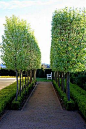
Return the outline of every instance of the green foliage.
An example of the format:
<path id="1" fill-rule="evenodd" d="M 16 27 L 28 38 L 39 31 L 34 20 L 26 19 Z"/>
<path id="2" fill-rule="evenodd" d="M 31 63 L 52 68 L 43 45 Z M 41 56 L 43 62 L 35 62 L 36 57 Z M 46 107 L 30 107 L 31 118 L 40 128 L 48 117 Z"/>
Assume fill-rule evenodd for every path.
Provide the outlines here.
<path id="1" fill-rule="evenodd" d="M 76 103 L 80 111 L 83 115 L 86 120 L 86 91 L 81 88 L 75 84 L 72 84 L 71 82 L 70 87 L 70 95 L 72 99 L 73 97 L 73 99 Z"/>
<path id="2" fill-rule="evenodd" d="M 41 78 L 47 78 L 47 74 L 51 74 L 52 70 L 50 69 L 46 69 L 40 68 L 42 69 L 37 69 L 36 76 L 36 77 Z"/>
<path id="3" fill-rule="evenodd" d="M 2 112 L 3 114 L 4 109 L 7 107 L 8 108 L 10 106 L 11 102 L 15 96 L 16 94 L 16 83 L 14 83 L 9 86 L 1 90 L 0 91 L 0 116 Z"/>
<path id="4" fill-rule="evenodd" d="M 85 31 L 86 25 L 86 17 L 85 19 L 86 12 L 85 10 L 81 10 L 69 8 L 70 9 L 66 8 L 57 11 L 57 10 L 53 13 L 52 22 L 52 30 L 51 32 L 52 36 L 51 47 L 50 55 L 51 69 L 52 67 L 53 71 L 57 71 L 57 70 L 61 72 L 64 71 L 64 72 L 81 71 L 85 69 L 85 65 L 86 59 L 85 61 L 86 53 L 86 49 L 85 51 L 86 46 L 85 42 L 86 38 L 86 29 Z"/>
<path id="5" fill-rule="evenodd" d="M 11 105 L 11 109 L 16 110 L 17 110 L 21 109 L 25 101 L 31 92 L 34 87 L 34 83 L 36 82 L 31 82 L 33 83 L 29 84 L 30 85 L 25 88 L 27 89 L 24 89 L 21 93 L 21 97 L 19 94 L 16 102 L 15 98 L 14 100 L 13 100 Z"/>
<path id="6" fill-rule="evenodd" d="M 33 69 L 37 69 L 41 67 L 41 53 L 36 39 L 34 35 L 34 34 L 33 30 L 32 33 L 31 31 L 27 38 L 27 48 L 26 52 L 27 50 L 26 55 L 27 53 L 26 57 L 26 61 L 28 64 L 27 69 L 30 69 L 28 70 Z"/>
<path id="7" fill-rule="evenodd" d="M 68 8 L 67 7 L 65 8 L 60 10 L 56 10 L 53 14 L 52 21 L 51 38 L 52 37 L 51 45 L 50 56 L 50 62 L 52 70 L 55 71 L 63 72 L 63 71 L 67 73 L 67 86 L 66 91 L 67 91 L 68 100 L 70 100 L 70 91 L 69 80 L 70 72 L 81 71 L 85 70 L 86 68 L 85 63 L 86 65 L 86 42 L 85 44 L 86 40 L 86 12 L 85 8 L 84 10 Z"/>
<path id="8" fill-rule="evenodd" d="M 71 73 L 71 76 L 70 81 L 75 84 L 76 84 L 85 90 L 86 90 L 86 73 L 82 72 L 77 72 L 79 73 Z"/>
<path id="9" fill-rule="evenodd" d="M 23 20 L 21 20 L 17 17 L 13 15 L 13 16 L 9 18 L 7 16 L 6 19 L 6 24 L 4 24 L 5 29 L 4 30 L 4 35 L 2 37 L 3 44 L 2 45 L 2 52 L 3 52 L 2 56 L 2 60 L 3 60 L 5 64 L 8 69 L 16 70 L 20 70 L 35 69 L 39 68 L 41 63 L 41 54 L 38 44 L 36 40 L 33 32 L 30 27 L 30 24 L 27 24 L 27 22 Z"/>
<path id="10" fill-rule="evenodd" d="M 17 99 L 18 91 L 19 93 L 18 89 L 19 85 L 18 87 L 18 72 L 23 71 L 32 70 L 40 68 L 41 64 L 41 54 L 36 38 L 35 40 L 34 32 L 31 30 L 30 25 L 31 24 L 27 24 L 27 22 L 23 20 L 21 20 L 17 17 L 13 15 L 13 16 L 9 18 L 7 16 L 6 19 L 6 24 L 4 24 L 5 29 L 4 30 L 4 35 L 2 37 L 2 59 L 5 64 L 7 68 L 8 69 L 15 70 L 16 72 L 17 88 L 16 95 L 16 99 Z M 32 81 L 32 77 L 30 77 L 31 79 Z"/>
<path id="11" fill-rule="evenodd" d="M 73 100 L 74 100 L 75 104 L 76 107 L 74 108 L 79 109 L 80 113 L 81 112 L 85 119 L 86 119 L 86 91 L 82 89 L 82 88 L 75 84 L 70 83 L 70 95 Z M 66 90 L 66 87 L 65 88 Z"/>
<path id="12" fill-rule="evenodd" d="M 27 86 L 25 91 L 25 87 L 21 94 L 21 98 L 19 95 L 18 97 L 18 101 L 15 101 L 14 97 L 15 99 L 16 93 L 16 82 L 6 87 L 1 90 L 0 91 L 0 115 L 4 112 L 5 108 L 10 109 L 11 108 L 11 104 L 12 102 L 14 106 L 15 105 L 15 109 L 19 109 L 17 108 L 19 107 L 21 102 L 23 101 L 26 96 L 26 95 L 30 94 L 30 93 L 33 88 L 33 86 L 35 82 L 32 82 L 28 87 Z M 16 104 L 14 104 L 15 102 Z M 14 102 L 13 100 L 14 99 Z"/>
<path id="13" fill-rule="evenodd" d="M 42 68 L 39 70 L 38 77 L 42 78 L 46 77 L 44 76 L 45 74 L 45 72 L 43 68 Z"/>
<path id="14" fill-rule="evenodd" d="M 75 104 L 73 100 L 71 98 L 69 102 L 66 95 L 61 89 L 61 87 L 60 89 L 54 80 L 53 83 L 53 84 L 59 95 L 63 102 L 63 104 L 64 104 L 66 109 L 69 110 L 74 110 L 75 108 Z"/>

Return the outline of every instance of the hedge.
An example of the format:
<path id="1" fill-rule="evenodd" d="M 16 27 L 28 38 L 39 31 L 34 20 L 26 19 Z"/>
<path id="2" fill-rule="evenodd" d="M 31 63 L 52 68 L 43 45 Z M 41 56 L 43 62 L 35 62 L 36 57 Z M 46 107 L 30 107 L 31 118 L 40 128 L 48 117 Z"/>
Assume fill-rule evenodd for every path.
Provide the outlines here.
<path id="1" fill-rule="evenodd" d="M 84 70 L 83 72 L 79 72 L 73 73 L 70 74 L 70 81 L 75 84 L 84 89 L 85 91 L 86 89 L 86 72 Z"/>
<path id="2" fill-rule="evenodd" d="M 66 95 L 66 93 L 65 93 L 61 90 L 62 89 L 58 87 L 57 83 L 53 80 L 53 84 L 59 95 L 63 102 L 63 104 L 64 104 L 66 109 L 69 110 L 74 110 L 75 108 L 75 104 L 73 100 L 71 98 L 69 102 Z"/>
<path id="3" fill-rule="evenodd" d="M 0 116 L 5 112 L 3 111 L 7 108 L 10 109 L 12 105 L 11 103 L 15 101 L 13 101 L 16 95 L 16 85 L 17 85 L 15 81 L 14 83 L 6 87 L 1 90 L 0 91 Z M 25 94 L 29 94 L 32 89 L 32 88 L 34 84 L 34 81 L 33 83 L 26 87 L 26 91 L 24 88 L 21 94 L 21 98 L 19 95 L 18 97 L 18 101 L 16 102 L 17 104 L 18 102 L 19 101 L 22 101 L 24 98 Z"/>
<path id="4" fill-rule="evenodd" d="M 70 95 L 72 99 L 73 97 L 73 99 L 76 103 L 80 112 L 81 112 L 85 119 L 86 119 L 86 91 L 81 88 L 75 84 L 70 83 Z"/>
<path id="5" fill-rule="evenodd" d="M 77 85 L 75 84 L 70 83 L 70 97 L 74 100 L 75 104 L 75 108 L 78 108 L 80 112 L 86 120 L 86 91 Z M 66 88 L 66 79 L 65 81 L 65 90 Z M 61 80 L 60 79 L 60 81 L 61 81 Z"/>
<path id="6" fill-rule="evenodd" d="M 13 99 L 15 100 L 13 100 L 11 105 L 11 109 L 16 110 L 20 110 L 24 104 L 25 101 L 33 89 L 34 88 L 34 84 L 35 82 L 30 83 L 32 84 L 28 84 L 30 85 L 25 88 L 27 89 L 24 89 L 21 93 L 21 97 L 19 94 L 16 101 L 16 98 Z"/>
<path id="7" fill-rule="evenodd" d="M 10 106 L 11 102 L 15 96 L 16 94 L 16 82 L 12 84 L 11 85 L 4 88 L 5 89 L 0 90 L 0 116 L 2 114 L 5 108 Z"/>

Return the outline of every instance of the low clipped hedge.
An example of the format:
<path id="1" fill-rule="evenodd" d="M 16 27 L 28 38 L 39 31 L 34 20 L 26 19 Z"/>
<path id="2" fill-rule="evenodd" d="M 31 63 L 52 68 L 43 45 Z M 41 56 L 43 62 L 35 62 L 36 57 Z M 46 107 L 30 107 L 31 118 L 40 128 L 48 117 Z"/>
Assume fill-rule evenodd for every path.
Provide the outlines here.
<path id="1" fill-rule="evenodd" d="M 75 104 L 75 109 L 78 109 L 86 121 L 86 91 L 77 85 L 75 84 L 70 83 L 70 97 L 74 100 Z M 66 79 L 65 81 L 65 91 L 66 89 Z M 61 81 L 61 80 L 60 79 L 60 81 Z"/>
<path id="2" fill-rule="evenodd" d="M 16 84 L 17 86 L 16 82 L 6 87 L 1 90 L 0 91 L 0 117 L 4 112 L 4 111 L 6 108 L 9 109 L 12 107 L 12 103 L 16 102 L 15 101 L 14 99 L 16 95 Z M 26 90 L 24 89 L 21 94 L 21 98 L 19 95 L 18 97 L 18 101 L 16 101 L 17 104 L 15 105 L 19 107 L 20 105 L 19 106 L 20 103 L 18 102 L 22 102 L 25 98 L 27 95 L 28 93 L 29 95 L 32 89 L 33 89 L 34 83 L 33 81 L 32 84 L 30 84 L 27 88 L 26 86 Z"/>
<path id="3" fill-rule="evenodd" d="M 59 95 L 62 100 L 64 105 L 67 110 L 74 110 L 75 108 L 75 104 L 73 100 L 71 98 L 69 102 L 66 95 L 66 93 L 65 93 L 61 90 L 62 89 L 58 87 L 57 83 L 53 80 L 53 84 Z"/>
<path id="4" fill-rule="evenodd" d="M 25 101 L 33 89 L 34 88 L 34 84 L 35 82 L 30 83 L 32 84 L 28 84 L 30 85 L 25 88 L 27 89 L 24 89 L 21 93 L 21 95 L 18 95 L 17 100 L 16 99 L 15 97 L 14 100 L 13 100 L 11 105 L 11 109 L 16 110 L 20 110 L 24 104 Z"/>
<path id="5" fill-rule="evenodd" d="M 70 95 L 72 99 L 73 97 L 73 99 L 77 105 L 78 108 L 80 112 L 81 112 L 85 119 L 86 119 L 86 91 L 81 88 L 75 84 L 70 83 Z"/>
<path id="6" fill-rule="evenodd" d="M 0 115 L 3 113 L 6 107 L 10 107 L 11 103 L 14 98 L 16 94 L 16 82 L 12 84 L 11 85 L 6 87 L 1 90 L 0 91 Z"/>

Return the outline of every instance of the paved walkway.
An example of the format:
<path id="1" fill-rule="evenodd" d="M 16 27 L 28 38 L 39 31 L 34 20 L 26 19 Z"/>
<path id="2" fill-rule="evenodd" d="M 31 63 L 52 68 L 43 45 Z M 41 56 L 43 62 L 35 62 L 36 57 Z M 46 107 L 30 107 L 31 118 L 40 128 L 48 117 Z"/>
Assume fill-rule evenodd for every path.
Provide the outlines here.
<path id="1" fill-rule="evenodd" d="M 17 80 L 15 79 L 17 78 L 0 78 L 0 90 L 8 86 Z"/>
<path id="2" fill-rule="evenodd" d="M 84 120 L 82 118 L 78 113 L 79 112 L 73 111 L 69 111 L 63 110 L 61 106 L 57 96 L 55 92 L 51 83 L 52 82 L 40 82 L 36 88 L 32 96 L 31 95 L 30 100 L 29 98 L 21 111 L 9 111 L 4 115 L 0 121 L 0 129 L 86 129 L 86 124 Z"/>

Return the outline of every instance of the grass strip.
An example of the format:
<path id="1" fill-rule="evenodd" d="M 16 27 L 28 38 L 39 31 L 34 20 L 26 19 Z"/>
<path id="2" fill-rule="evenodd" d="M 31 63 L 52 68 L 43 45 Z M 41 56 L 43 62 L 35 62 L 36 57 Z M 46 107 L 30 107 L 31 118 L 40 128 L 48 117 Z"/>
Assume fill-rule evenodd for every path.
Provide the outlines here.
<path id="1" fill-rule="evenodd" d="M 53 81 L 49 79 L 48 81 L 47 78 L 36 78 L 37 82 L 49 82 Z"/>

